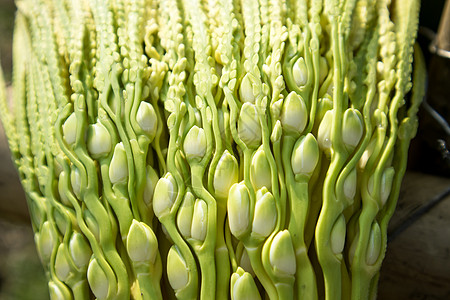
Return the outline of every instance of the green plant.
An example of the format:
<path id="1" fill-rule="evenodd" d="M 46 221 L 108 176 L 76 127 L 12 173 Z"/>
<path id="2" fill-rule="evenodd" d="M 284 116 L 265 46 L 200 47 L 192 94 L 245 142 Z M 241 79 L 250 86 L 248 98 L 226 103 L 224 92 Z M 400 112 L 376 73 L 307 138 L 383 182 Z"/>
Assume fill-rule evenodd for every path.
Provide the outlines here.
<path id="1" fill-rule="evenodd" d="M 375 297 L 379 271 L 386 248 L 386 227 L 395 207 L 406 164 L 407 150 L 417 126 L 417 109 L 423 96 L 424 68 L 419 49 L 413 50 L 419 12 L 419 1 L 299 1 L 265 0 L 182 1 L 18 0 L 14 39 L 14 111 L 10 113 L 2 93 L 0 111 L 14 160 L 27 195 L 38 252 L 46 271 L 52 299 L 171 299 L 230 299 L 268 298 L 273 299 L 367 299 Z M 413 52 L 415 68 L 411 84 Z"/>

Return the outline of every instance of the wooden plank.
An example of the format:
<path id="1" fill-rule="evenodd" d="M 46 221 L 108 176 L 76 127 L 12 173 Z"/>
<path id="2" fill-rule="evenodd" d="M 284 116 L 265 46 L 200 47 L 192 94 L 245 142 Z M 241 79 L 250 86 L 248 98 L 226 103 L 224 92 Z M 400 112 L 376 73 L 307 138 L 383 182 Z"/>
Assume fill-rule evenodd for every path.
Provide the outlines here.
<path id="1" fill-rule="evenodd" d="M 428 202 L 450 188 L 450 178 L 440 177 L 412 171 L 408 171 L 405 175 L 402 186 L 396 210 L 389 224 L 389 232 L 391 232 L 400 226 L 410 218 L 410 216 L 416 213 L 429 203 Z"/>
<path id="2" fill-rule="evenodd" d="M 445 4 L 441 18 L 437 36 L 436 37 L 436 43 L 438 48 L 443 50 L 446 51 L 450 51 L 450 1 L 448 0 L 447 0 Z"/>
<path id="3" fill-rule="evenodd" d="M 378 299 L 388 300 L 443 299 L 450 299 L 450 196 L 448 196 L 404 231 L 388 244 L 387 253 L 382 267 L 378 295 Z"/>

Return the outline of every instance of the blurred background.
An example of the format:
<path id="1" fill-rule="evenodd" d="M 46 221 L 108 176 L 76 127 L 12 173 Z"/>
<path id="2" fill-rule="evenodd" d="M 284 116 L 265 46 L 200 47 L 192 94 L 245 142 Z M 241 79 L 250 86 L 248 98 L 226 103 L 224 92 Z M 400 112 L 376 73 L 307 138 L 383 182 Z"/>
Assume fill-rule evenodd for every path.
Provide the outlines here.
<path id="1" fill-rule="evenodd" d="M 428 299 L 439 300 L 450 299 L 450 153 L 447 148 L 450 143 L 450 131 L 448 125 L 450 118 L 450 23 L 439 23 L 445 7 L 445 0 L 423 0 L 421 9 L 420 28 L 418 40 L 425 55 L 429 72 L 429 83 L 426 103 L 421 107 L 418 137 L 411 144 L 409 166 L 404 181 L 397 210 L 390 224 L 388 249 L 381 273 L 378 299 L 392 299 L 401 300 Z M 0 123 L 0 300 L 49 299 L 45 277 L 35 247 L 24 195 L 10 159 L 4 134 Z M 0 0 L 0 57 L 7 84 L 11 83 L 12 63 L 11 46 L 15 8 L 13 0 Z M 450 16 L 450 8 L 446 14 Z M 436 37 L 438 30 L 440 35 Z"/>
<path id="2" fill-rule="evenodd" d="M 18 176 L 9 157 L 10 156 L 3 130 L 0 123 L 0 242 L 0 300 L 23 300 L 40 299 L 45 300 L 49 298 L 46 278 L 35 248 L 33 234 L 26 206 L 25 197 L 18 180 Z M 1 66 L 4 72 L 6 82 L 10 85 L 12 72 L 12 38 L 14 22 L 15 6 L 13 0 L 0 0 L 0 52 Z"/>

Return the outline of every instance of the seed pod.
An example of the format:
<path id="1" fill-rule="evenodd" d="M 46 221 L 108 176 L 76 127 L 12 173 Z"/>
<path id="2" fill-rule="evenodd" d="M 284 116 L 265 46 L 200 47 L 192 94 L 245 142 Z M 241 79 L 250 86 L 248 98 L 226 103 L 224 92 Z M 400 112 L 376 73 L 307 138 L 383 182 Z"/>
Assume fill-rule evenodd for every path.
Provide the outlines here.
<path id="1" fill-rule="evenodd" d="M 176 198 L 177 194 L 177 185 L 175 180 L 171 174 L 167 173 L 164 177 L 160 178 L 157 183 L 155 189 L 153 201 L 153 208 L 155 215 L 159 218 L 165 214 L 169 212 Z"/>
<path id="2" fill-rule="evenodd" d="M 307 67 L 305 61 L 303 57 L 301 57 L 294 63 L 292 71 L 293 78 L 297 86 L 300 87 L 304 86 L 307 83 L 308 79 L 308 72 Z"/>
<path id="3" fill-rule="evenodd" d="M 128 177 L 128 170 L 127 155 L 124 147 L 122 142 L 116 144 L 109 168 L 109 177 L 112 184 L 119 183 L 125 183 Z"/>
<path id="4" fill-rule="evenodd" d="M 95 237 L 97 241 L 98 240 L 100 239 L 100 235 L 98 223 L 93 215 L 89 210 L 85 210 L 83 213 L 83 218 L 84 218 L 89 229 Z"/>
<path id="5" fill-rule="evenodd" d="M 391 192 L 395 174 L 395 170 L 393 167 L 389 167 L 384 170 L 381 180 L 381 194 L 380 192 L 381 202 L 382 206 L 384 206 L 387 201 L 389 197 Z"/>
<path id="6" fill-rule="evenodd" d="M 376 146 L 377 142 L 376 139 L 372 139 L 369 143 L 362 155 L 358 163 L 358 167 L 360 170 L 364 170 L 369 159 L 372 155 Z"/>
<path id="7" fill-rule="evenodd" d="M 291 157 L 291 161 L 292 169 L 295 175 L 304 175 L 310 177 L 314 171 L 318 163 L 319 157 L 319 147 L 317 142 L 314 136 L 310 132 L 306 135 L 299 138 L 294 146 L 293 152 Z"/>
<path id="8" fill-rule="evenodd" d="M 71 171 L 71 177 L 70 175 L 72 189 L 74 194 L 80 199 L 81 191 L 81 175 L 78 169 L 74 167 Z"/>
<path id="9" fill-rule="evenodd" d="M 127 238 L 126 243 L 126 247 L 128 255 L 133 263 L 147 263 L 154 264 L 157 255 L 158 249 L 158 242 L 156 237 L 152 229 L 146 224 L 133 219 Z"/>
<path id="10" fill-rule="evenodd" d="M 63 171 L 59 174 L 58 183 L 58 193 L 60 197 L 61 203 L 62 203 L 67 206 L 70 206 L 71 204 L 66 194 L 67 193 L 69 192 L 65 185 L 67 178 L 69 175 L 64 171 Z"/>
<path id="11" fill-rule="evenodd" d="M 261 139 L 262 135 L 259 119 L 255 105 L 251 103 L 247 102 L 242 105 L 238 121 L 238 134 L 240 139 L 244 142 L 247 147 L 254 149 L 258 147 L 261 143 Z"/>
<path id="12" fill-rule="evenodd" d="M 159 177 L 155 170 L 149 165 L 147 165 L 146 172 L 146 179 L 145 186 L 143 194 L 143 199 L 145 203 L 147 206 L 151 206 L 155 187 L 159 179 Z"/>
<path id="13" fill-rule="evenodd" d="M 270 139 L 272 143 L 274 143 L 278 142 L 283 134 L 283 127 L 282 129 L 280 120 L 277 120 L 275 123 L 275 125 L 272 130 L 272 134 L 270 135 Z"/>
<path id="14" fill-rule="evenodd" d="M 142 101 L 139 106 L 138 111 L 137 109 L 136 120 L 137 122 L 141 128 L 150 139 L 151 141 L 155 137 L 157 129 L 158 124 L 157 123 L 157 116 L 155 111 L 153 107 L 150 103 L 143 101 Z"/>
<path id="15" fill-rule="evenodd" d="M 171 286 L 175 291 L 179 290 L 183 288 L 188 284 L 189 280 L 189 270 L 182 256 L 177 247 L 174 244 L 169 250 L 167 258 L 167 274 L 169 282 Z"/>
<path id="16" fill-rule="evenodd" d="M 317 139 L 320 149 L 329 155 L 330 153 L 331 155 L 332 146 L 331 135 L 331 131 L 333 120 L 333 110 L 328 110 L 324 115 L 324 116 L 320 123 L 318 131 L 318 137 Z"/>
<path id="17" fill-rule="evenodd" d="M 301 134 L 305 128 L 307 123 L 308 117 L 308 112 L 304 101 L 296 92 L 292 91 L 286 98 L 283 104 L 281 116 L 281 122 L 284 130 L 297 134 Z"/>
<path id="18" fill-rule="evenodd" d="M 379 200 L 382 207 L 384 205 L 389 197 L 392 187 L 394 177 L 395 173 L 395 169 L 393 167 L 389 167 L 384 170 L 381 176 Z M 370 195 L 374 196 L 374 176 L 376 176 L 376 174 L 372 174 L 374 175 L 371 175 L 368 181 L 368 191 Z"/>
<path id="19" fill-rule="evenodd" d="M 379 225 L 377 221 L 373 221 L 371 229 L 366 253 L 366 264 L 371 265 L 375 264 L 378 259 L 380 255 L 381 249 L 381 230 Z"/>
<path id="20" fill-rule="evenodd" d="M 324 97 L 319 99 L 317 104 L 316 115 L 316 120 L 315 120 L 319 125 L 327 111 L 334 109 L 333 108 L 333 102 L 328 94 L 327 93 Z"/>
<path id="21" fill-rule="evenodd" d="M 253 86 L 252 82 L 250 78 L 250 74 L 248 72 L 243 78 L 241 82 L 241 85 L 239 91 L 240 101 L 245 102 L 255 103 L 256 98 L 253 92 Z"/>
<path id="22" fill-rule="evenodd" d="M 87 272 L 87 277 L 89 285 L 93 293 L 97 299 L 107 299 L 108 297 L 109 282 L 107 277 L 105 273 L 99 264 L 96 258 L 93 258 L 89 264 Z"/>
<path id="23" fill-rule="evenodd" d="M 70 274 L 72 271 L 72 269 L 68 260 L 67 255 L 68 255 L 67 250 L 64 244 L 60 244 L 57 251 L 54 266 L 56 275 L 61 281 L 65 281 L 69 278 Z"/>
<path id="24" fill-rule="evenodd" d="M 231 300 L 256 300 L 261 299 L 258 289 L 254 281 L 253 277 L 249 273 L 244 271 L 242 268 L 238 267 L 235 273 L 232 274 L 231 279 Z"/>
<path id="25" fill-rule="evenodd" d="M 82 269 L 88 268 L 87 267 L 92 254 L 92 251 L 85 237 L 81 234 L 77 232 L 74 232 L 71 237 L 69 244 L 69 251 L 71 255 L 73 261 L 77 268 Z"/>
<path id="26" fill-rule="evenodd" d="M 348 151 L 351 152 L 356 148 L 360 141 L 364 131 L 364 127 L 361 114 L 357 109 L 350 108 L 345 111 L 343 116 L 342 131 L 342 138 L 345 146 Z"/>
<path id="27" fill-rule="evenodd" d="M 328 66 L 326 58 L 321 56 L 319 59 L 319 84 L 321 84 L 323 83 L 325 79 L 328 74 Z"/>
<path id="28" fill-rule="evenodd" d="M 72 298 L 72 294 L 70 290 L 63 284 L 62 283 L 56 284 L 54 281 L 50 280 L 48 284 L 50 298 L 51 300 L 70 299 Z"/>
<path id="29" fill-rule="evenodd" d="M 347 199 L 353 201 L 354 198 L 356 194 L 357 184 L 357 172 L 355 167 L 348 175 L 344 182 L 343 189 L 344 194 Z"/>
<path id="30" fill-rule="evenodd" d="M 249 227 L 249 213 L 250 203 L 249 192 L 247 188 L 243 182 L 232 185 L 230 190 L 228 198 L 227 207 L 229 225 L 231 233 L 239 239 L 241 237 L 248 231 Z"/>
<path id="31" fill-rule="evenodd" d="M 206 136 L 203 128 L 199 128 L 195 124 L 188 132 L 185 138 L 183 146 L 186 157 L 189 163 L 194 162 L 198 162 L 202 159 L 206 152 L 207 146 Z"/>
<path id="32" fill-rule="evenodd" d="M 39 233 L 36 234 L 37 242 L 36 240 L 38 250 L 41 257 L 42 261 L 47 262 L 50 258 L 54 247 L 56 243 L 56 236 L 55 238 L 53 231 L 52 233 L 51 225 L 49 221 L 45 221 L 42 225 L 41 229 L 40 229 Z"/>
<path id="33" fill-rule="evenodd" d="M 252 225 L 252 233 L 261 238 L 267 238 L 272 232 L 275 228 L 277 217 L 277 212 L 276 207 L 275 200 L 272 194 L 268 190 L 264 187 L 257 191 L 253 222 Z"/>
<path id="34" fill-rule="evenodd" d="M 274 238 L 270 247 L 269 253 L 269 257 L 270 263 L 275 272 L 278 272 L 284 275 L 294 275 L 296 271 L 296 261 L 294 249 L 292 239 L 290 234 L 288 230 L 284 230 L 277 233 Z"/>
<path id="35" fill-rule="evenodd" d="M 257 190 L 263 187 L 265 187 L 270 190 L 272 186 L 271 169 L 269 163 L 266 157 L 266 153 L 261 146 L 255 153 L 252 158 L 250 169 L 250 179 L 255 190 Z"/>
<path id="36" fill-rule="evenodd" d="M 331 249 L 334 254 L 338 254 L 342 253 L 345 244 L 346 228 L 346 222 L 345 217 L 341 214 L 336 221 L 331 231 L 330 241 L 330 245 Z"/>
<path id="37" fill-rule="evenodd" d="M 89 152 L 93 158 L 99 158 L 109 154 L 112 148 L 111 135 L 103 124 L 99 122 L 89 125 L 87 133 L 87 148 Z"/>
<path id="38" fill-rule="evenodd" d="M 77 121 L 76 116 L 74 111 L 66 120 L 62 126 L 64 139 L 67 143 L 67 144 L 71 145 L 75 143 L 77 134 Z"/>
<path id="39" fill-rule="evenodd" d="M 215 172 L 213 182 L 214 190 L 217 197 L 226 198 L 230 189 L 232 185 L 238 182 L 239 171 L 239 167 L 236 158 L 227 151 L 229 150 L 225 150 L 218 163 Z"/>
<path id="40" fill-rule="evenodd" d="M 55 211 L 53 215 L 54 223 L 56 226 L 57 231 L 58 231 L 61 233 L 65 233 L 67 229 L 68 223 L 67 217 L 63 215 L 60 211 L 56 210 Z"/>
<path id="41" fill-rule="evenodd" d="M 178 229 L 184 238 L 191 238 L 191 230 L 192 222 L 194 211 L 194 207 L 195 199 L 192 193 L 187 191 L 177 213 L 177 223 Z"/>
<path id="42" fill-rule="evenodd" d="M 207 205 L 205 201 L 200 199 L 197 199 L 194 206 L 194 210 L 192 219 L 191 234 L 192 238 L 193 238 L 200 241 L 204 241 L 206 237 L 207 231 L 208 213 L 208 209 Z"/>

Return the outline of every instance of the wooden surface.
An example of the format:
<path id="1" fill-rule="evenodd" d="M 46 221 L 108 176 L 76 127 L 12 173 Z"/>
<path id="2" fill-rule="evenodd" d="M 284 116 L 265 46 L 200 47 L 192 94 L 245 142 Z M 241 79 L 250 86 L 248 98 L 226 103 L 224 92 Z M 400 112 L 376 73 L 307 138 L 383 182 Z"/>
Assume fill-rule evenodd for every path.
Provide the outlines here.
<path id="1" fill-rule="evenodd" d="M 387 252 L 382 268 L 378 294 L 378 300 L 443 300 L 450 299 L 450 196 L 442 197 L 441 201 L 438 197 L 450 189 L 450 178 L 444 178 L 417 173 L 408 172 L 405 177 L 397 209 L 390 223 L 391 240 L 388 245 Z M 439 200 L 434 202 L 433 206 L 428 205 L 434 200 Z"/>
<path id="2" fill-rule="evenodd" d="M 395 213 L 389 224 L 389 233 L 392 233 L 409 220 L 411 216 L 418 213 L 437 197 L 450 189 L 450 178 L 440 177 L 422 173 L 409 171 L 406 174 L 403 180 L 399 199 Z"/>
<path id="3" fill-rule="evenodd" d="M 450 51 L 450 0 L 447 0 L 445 4 L 443 12 L 441 18 L 437 36 L 436 39 L 436 43 L 438 48 L 446 51 Z"/>

